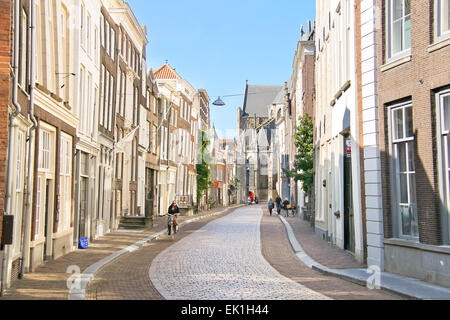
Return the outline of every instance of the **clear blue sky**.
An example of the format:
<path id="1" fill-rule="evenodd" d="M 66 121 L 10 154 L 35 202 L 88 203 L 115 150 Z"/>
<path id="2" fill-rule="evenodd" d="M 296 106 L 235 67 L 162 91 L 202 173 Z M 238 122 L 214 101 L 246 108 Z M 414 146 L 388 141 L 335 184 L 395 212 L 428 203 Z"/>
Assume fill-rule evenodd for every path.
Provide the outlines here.
<path id="1" fill-rule="evenodd" d="M 289 79 L 292 72 L 292 64 L 296 48 L 300 35 L 300 26 L 305 24 L 306 20 L 315 20 L 315 0 L 194 0 L 190 1 L 176 0 L 127 0 L 141 25 L 146 25 L 149 42 L 147 50 L 147 65 L 155 70 L 168 60 L 170 65 L 175 68 L 179 74 L 197 89 L 204 88 L 213 100 L 218 96 L 238 94 L 244 94 L 245 80 L 252 84 L 282 84 Z M 222 99 L 228 104 L 221 108 L 211 105 L 212 118 L 217 129 L 225 133 L 227 129 L 237 129 L 237 108 L 243 105 L 243 96 Z"/>

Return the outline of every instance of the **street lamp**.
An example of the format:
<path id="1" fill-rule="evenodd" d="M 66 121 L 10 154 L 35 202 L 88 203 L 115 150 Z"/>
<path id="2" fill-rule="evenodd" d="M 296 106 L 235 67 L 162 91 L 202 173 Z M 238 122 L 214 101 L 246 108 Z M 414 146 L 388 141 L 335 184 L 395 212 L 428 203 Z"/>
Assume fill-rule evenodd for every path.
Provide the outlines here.
<path id="1" fill-rule="evenodd" d="M 226 105 L 224 101 L 221 98 L 221 96 L 220 97 L 219 95 L 218 99 L 213 102 L 213 105 L 217 106 L 221 106 L 221 107 Z M 244 94 L 236 94 L 234 95 L 228 95 L 222 96 L 223 97 L 225 98 L 226 97 L 231 97 L 244 96 Z"/>
<path id="2" fill-rule="evenodd" d="M 213 105 L 220 106 L 225 106 L 225 104 L 222 100 L 220 96 L 219 96 L 217 100 L 214 102 L 213 101 Z"/>

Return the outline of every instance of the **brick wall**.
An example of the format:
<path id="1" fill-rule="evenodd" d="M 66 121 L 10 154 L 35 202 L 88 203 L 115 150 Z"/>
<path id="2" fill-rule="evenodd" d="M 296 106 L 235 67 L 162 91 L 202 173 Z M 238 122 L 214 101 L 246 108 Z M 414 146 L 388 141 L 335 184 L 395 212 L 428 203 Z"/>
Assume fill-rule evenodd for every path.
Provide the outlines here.
<path id="1" fill-rule="evenodd" d="M 387 107 L 396 101 L 411 100 L 413 105 L 413 122 L 416 145 L 415 163 L 416 167 L 416 191 L 418 196 L 417 203 L 418 209 L 420 242 L 425 244 L 438 245 L 442 243 L 439 207 L 439 190 L 437 173 L 439 162 L 435 162 L 436 148 L 434 112 L 432 102 L 434 98 L 433 90 L 450 84 L 450 65 L 444 62 L 450 60 L 450 45 L 433 52 L 428 52 L 428 48 L 433 42 L 433 1 L 412 1 L 412 26 L 411 61 L 385 71 L 378 68 L 379 90 L 379 120 L 382 175 L 384 215 L 385 227 L 385 237 L 390 238 L 394 236 L 390 195 L 390 169 L 389 140 L 387 122 Z M 383 32 L 378 32 L 377 40 L 378 44 L 378 65 L 380 66 L 386 63 L 385 42 L 385 23 L 384 15 L 381 19 L 381 27 Z M 384 1 L 377 0 L 377 7 L 381 9 Z"/>
<path id="2" fill-rule="evenodd" d="M 315 116 L 314 105 L 314 79 L 315 55 L 306 55 L 305 58 L 303 76 L 303 87 L 305 91 L 304 102 L 304 108 L 306 113 L 312 118 L 314 123 Z"/>
<path id="3" fill-rule="evenodd" d="M 11 35 L 10 31 L 11 19 L 11 0 L 0 0 L 0 237 L 1 239 L 4 208 L 4 201 L 6 184 L 6 162 L 8 142 L 8 113 L 9 91 L 11 52 Z"/>

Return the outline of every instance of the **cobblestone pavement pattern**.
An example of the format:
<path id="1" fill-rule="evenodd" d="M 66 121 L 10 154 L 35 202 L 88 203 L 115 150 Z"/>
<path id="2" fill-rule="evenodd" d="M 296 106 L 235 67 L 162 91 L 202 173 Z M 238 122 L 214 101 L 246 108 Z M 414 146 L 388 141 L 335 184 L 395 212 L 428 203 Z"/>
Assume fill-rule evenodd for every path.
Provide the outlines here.
<path id="1" fill-rule="evenodd" d="M 176 243 L 166 249 L 154 259 L 150 267 L 149 276 L 155 287 L 164 298 L 171 300 L 275 300 L 325 300 L 329 298 L 302 285 L 282 275 L 268 263 L 262 255 L 260 234 L 261 219 L 264 211 L 259 207 L 245 207 L 237 210 L 229 215 L 211 222 L 199 230 Z"/>

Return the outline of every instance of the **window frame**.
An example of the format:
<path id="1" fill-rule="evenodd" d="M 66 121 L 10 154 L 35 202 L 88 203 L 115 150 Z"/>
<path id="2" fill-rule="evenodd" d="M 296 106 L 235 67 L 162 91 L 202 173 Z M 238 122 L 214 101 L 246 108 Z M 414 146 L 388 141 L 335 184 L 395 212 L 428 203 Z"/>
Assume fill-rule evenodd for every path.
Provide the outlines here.
<path id="1" fill-rule="evenodd" d="M 411 54 L 411 50 L 412 42 L 408 48 L 406 47 L 405 36 L 405 23 L 407 16 L 404 11 L 405 11 L 405 2 L 406 0 L 402 0 L 402 12 L 403 14 L 401 18 L 402 20 L 402 50 L 396 53 L 393 53 L 393 23 L 394 25 L 393 16 L 393 12 L 394 0 L 385 0 L 385 21 L 386 51 L 386 58 L 387 62 L 393 61 Z M 410 41 L 412 41 L 412 27 L 410 31 Z M 412 13 L 409 13 L 410 22 L 411 24 L 411 19 Z"/>
<path id="2" fill-rule="evenodd" d="M 442 31 L 441 26 L 442 20 L 442 11 L 443 1 L 449 1 L 448 6 L 450 6 L 450 1 L 448 0 L 434 0 L 434 42 L 439 42 L 444 40 L 450 38 L 450 24 L 448 30 L 444 31 Z"/>
<path id="3" fill-rule="evenodd" d="M 400 103 L 394 104 L 388 106 L 389 145 L 390 165 L 391 197 L 391 202 L 393 221 L 393 226 L 394 234 L 399 238 L 410 241 L 419 242 L 419 219 L 417 207 L 417 181 L 415 178 L 415 187 L 414 194 L 416 195 L 415 204 L 411 202 L 412 191 L 411 186 L 410 175 L 414 175 L 416 177 L 415 159 L 413 157 L 414 170 L 410 170 L 409 165 L 409 143 L 414 145 L 416 138 L 413 131 L 412 136 L 406 137 L 406 124 L 405 110 L 410 107 L 413 112 L 413 107 L 412 100 Z M 408 206 L 412 204 L 416 206 L 417 222 L 417 236 L 409 235 L 403 233 L 403 229 L 402 218 L 400 210 L 401 205 L 400 192 L 401 193 L 398 175 L 400 175 L 398 151 L 399 152 L 398 146 L 404 143 L 407 143 L 406 160 L 407 171 L 401 173 L 407 174 L 408 194 Z M 402 110 L 403 118 L 403 138 L 394 138 L 395 122 L 394 112 L 398 110 Z M 411 129 L 413 129 L 414 121 L 412 117 Z"/>
<path id="4" fill-rule="evenodd" d="M 440 207 L 442 227 L 443 243 L 446 245 L 450 245 L 450 173 L 450 152 L 449 148 L 450 138 L 450 128 L 446 131 L 445 124 L 445 117 L 443 101 L 446 97 L 450 97 L 450 88 L 448 88 L 435 93 L 436 109 L 436 113 L 437 147 L 438 151 L 437 158 L 441 162 L 438 163 L 439 185 L 439 191 L 441 207 Z"/>
<path id="5" fill-rule="evenodd" d="M 81 2 L 81 6 L 80 11 L 81 9 L 80 20 L 80 27 L 81 47 L 84 49 L 86 49 L 86 36 L 85 38 L 86 32 L 86 8 L 84 2 Z"/>

